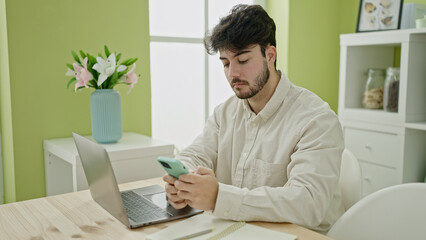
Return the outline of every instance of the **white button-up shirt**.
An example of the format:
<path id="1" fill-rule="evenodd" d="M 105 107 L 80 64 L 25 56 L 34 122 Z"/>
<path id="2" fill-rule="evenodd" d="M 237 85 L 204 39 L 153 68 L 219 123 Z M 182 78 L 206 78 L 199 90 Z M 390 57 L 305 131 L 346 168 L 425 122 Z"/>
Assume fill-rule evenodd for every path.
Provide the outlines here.
<path id="1" fill-rule="evenodd" d="M 242 100 L 234 96 L 215 108 L 214 112 L 207 122 L 203 131 L 192 144 L 176 156 L 192 170 L 199 166 L 203 166 L 213 169 L 219 182 L 219 190 L 213 214 L 226 219 L 249 221 L 292 222 L 322 232 L 328 231 L 331 226 L 344 211 L 337 185 L 340 172 L 341 156 L 344 146 L 341 127 L 337 117 L 327 104 L 312 92 L 293 85 L 283 73 L 271 99 L 257 115 L 250 109 L 247 100 Z"/>

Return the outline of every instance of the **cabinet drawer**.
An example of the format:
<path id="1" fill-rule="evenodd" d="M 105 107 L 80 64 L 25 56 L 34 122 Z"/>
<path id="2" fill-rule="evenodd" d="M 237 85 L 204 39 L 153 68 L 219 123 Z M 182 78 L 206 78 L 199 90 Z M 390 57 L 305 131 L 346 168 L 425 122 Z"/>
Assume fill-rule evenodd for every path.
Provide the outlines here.
<path id="1" fill-rule="evenodd" d="M 379 166 L 372 164 L 360 162 L 362 173 L 362 178 L 363 180 L 362 185 L 363 197 L 371 193 L 386 187 L 403 183 L 398 180 L 398 174 L 395 169 Z"/>
<path id="2" fill-rule="evenodd" d="M 395 167 L 399 166 L 400 161 L 402 161 L 403 145 L 403 138 L 395 134 L 391 134 L 357 129 L 350 128 L 346 128 L 344 134 L 346 147 L 354 153 L 358 160 L 361 160 L 374 163 L 382 164 L 386 166 Z"/>

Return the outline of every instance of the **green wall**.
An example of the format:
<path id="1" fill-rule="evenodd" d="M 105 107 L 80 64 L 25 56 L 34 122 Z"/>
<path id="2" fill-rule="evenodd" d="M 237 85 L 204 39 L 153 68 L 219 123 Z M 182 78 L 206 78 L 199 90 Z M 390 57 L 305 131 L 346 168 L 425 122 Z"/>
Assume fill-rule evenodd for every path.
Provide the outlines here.
<path id="1" fill-rule="evenodd" d="M 105 1 L 99 0 L 86 1 L 82 0 L 65 1 L 49 0 L 0 0 L 3 6 L 5 2 L 5 16 L 7 23 L 3 21 L 4 11 L 2 6 L 1 37 L 1 132 L 3 136 L 2 143 L 5 178 L 5 203 L 45 196 L 45 187 L 43 139 L 70 137 L 72 131 L 87 135 L 91 134 L 89 97 L 93 89 L 85 89 L 77 93 L 65 87 L 70 77 L 65 77 L 66 63 L 72 63 L 71 50 L 82 50 L 95 54 L 102 52 L 104 43 L 108 45 L 110 50 L 122 53 L 124 59 L 130 57 L 138 57 L 136 72 L 142 75 L 131 94 L 127 94 L 127 86 L 118 87 L 122 97 L 123 130 L 151 135 L 151 102 L 150 90 L 148 0 Z"/>
<path id="2" fill-rule="evenodd" d="M 0 129 L 2 149 L 3 175 L 3 183 L 6 202 L 11 202 L 15 201 L 15 174 L 14 167 L 13 144 L 11 109 L 10 83 L 9 78 L 9 64 L 8 60 L 9 56 L 7 37 L 7 28 L 5 0 L 0 0 L 0 73 Z"/>
<path id="3" fill-rule="evenodd" d="M 323 1 L 307 0 L 294 0 L 289 3 L 290 13 L 289 20 L 290 24 L 289 29 L 289 64 L 289 77 L 295 84 L 306 88 L 316 93 L 324 100 L 329 103 L 333 110 L 337 111 L 338 89 L 338 76 L 339 54 L 339 14 L 338 16 L 340 0 L 328 0 L 326 5 Z"/>
<path id="4" fill-rule="evenodd" d="M 277 40 L 278 56 L 277 67 L 284 70 L 287 74 L 290 80 L 297 85 L 304 87 L 314 92 L 327 102 L 328 102 L 333 110 L 337 111 L 338 89 L 339 42 L 339 27 L 340 21 L 339 16 L 340 0 L 328 0 L 326 5 L 324 1 L 310 0 L 269 0 L 267 6 L 267 10 L 275 21 L 277 25 Z"/>
<path id="5" fill-rule="evenodd" d="M 289 4 L 290 0 L 268 0 L 266 3 L 266 9 L 269 15 L 273 18 L 276 25 L 276 33 L 277 55 L 277 69 L 283 70 L 285 74 L 288 74 L 288 61 L 289 61 L 287 52 L 289 52 L 288 48 L 289 44 L 288 45 L 289 37 Z"/>

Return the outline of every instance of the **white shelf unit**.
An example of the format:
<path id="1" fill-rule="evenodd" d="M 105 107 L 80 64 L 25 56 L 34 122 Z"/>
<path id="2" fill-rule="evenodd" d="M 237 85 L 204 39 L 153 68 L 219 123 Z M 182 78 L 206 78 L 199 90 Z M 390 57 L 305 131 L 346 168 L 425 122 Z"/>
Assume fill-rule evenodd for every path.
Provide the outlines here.
<path id="1" fill-rule="evenodd" d="M 162 176 L 166 173 L 157 162 L 157 156 L 174 157 L 174 145 L 146 136 L 130 132 L 126 132 L 118 142 L 113 144 L 101 144 L 107 151 L 118 183 L 122 183 Z M 44 140 L 45 167 L 46 181 L 46 195 L 48 196 L 87 189 L 88 185 L 76 146 L 72 137 L 70 138 L 63 138 Z M 91 136 L 86 137 L 94 141 Z"/>
<path id="2" fill-rule="evenodd" d="M 399 30 L 350 34 L 344 34 L 340 36 L 340 62 L 338 114 L 343 127 L 346 147 L 353 152 L 360 162 L 363 174 L 363 189 L 365 195 L 385 187 L 406 182 L 423 182 L 426 174 L 426 29 L 408 29 L 406 30 Z M 369 68 L 385 68 L 394 66 L 396 48 L 400 50 L 400 74 L 398 112 L 387 112 L 383 110 L 372 110 L 363 108 L 362 101 L 367 79 L 366 73 Z"/>

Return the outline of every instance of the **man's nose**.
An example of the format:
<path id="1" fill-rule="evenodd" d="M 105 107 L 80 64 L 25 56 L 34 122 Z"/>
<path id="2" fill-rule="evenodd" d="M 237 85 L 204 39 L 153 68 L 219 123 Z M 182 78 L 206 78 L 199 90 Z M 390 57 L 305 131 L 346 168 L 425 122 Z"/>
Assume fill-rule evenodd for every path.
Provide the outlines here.
<path id="1" fill-rule="evenodd" d="M 228 74 L 230 79 L 239 78 L 240 76 L 240 68 L 235 64 L 229 64 Z"/>

